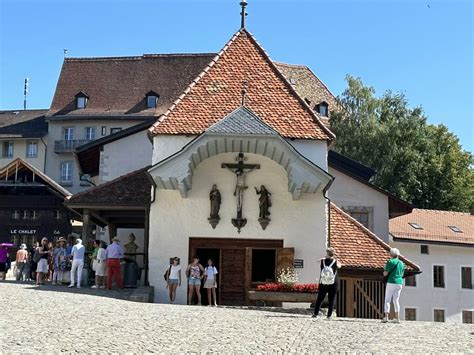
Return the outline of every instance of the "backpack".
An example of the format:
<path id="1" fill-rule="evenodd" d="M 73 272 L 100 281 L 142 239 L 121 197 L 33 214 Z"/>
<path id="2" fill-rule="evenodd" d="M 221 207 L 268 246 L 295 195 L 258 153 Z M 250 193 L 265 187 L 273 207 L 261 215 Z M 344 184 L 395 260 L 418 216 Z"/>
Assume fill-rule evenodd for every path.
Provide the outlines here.
<path id="1" fill-rule="evenodd" d="M 332 267 L 336 261 L 335 258 L 328 267 L 324 262 L 323 260 L 324 265 L 323 269 L 321 271 L 320 279 L 320 283 L 324 285 L 331 285 L 335 283 L 335 276 L 336 276 Z"/>

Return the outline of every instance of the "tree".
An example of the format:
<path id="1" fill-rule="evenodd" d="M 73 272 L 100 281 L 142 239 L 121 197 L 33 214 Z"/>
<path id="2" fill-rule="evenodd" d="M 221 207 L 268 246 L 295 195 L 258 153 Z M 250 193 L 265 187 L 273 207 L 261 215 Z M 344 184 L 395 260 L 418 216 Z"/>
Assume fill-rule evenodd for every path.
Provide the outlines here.
<path id="1" fill-rule="evenodd" d="M 376 97 L 374 89 L 363 84 L 360 78 L 346 76 L 348 86 L 339 99 L 344 108 L 344 112 L 331 112 L 331 129 L 336 135 L 335 150 L 378 171 L 372 183 L 421 208 L 468 211 L 474 206 L 474 171 L 472 167 L 474 162 L 472 154 L 463 150 L 457 137 L 448 130 L 445 125 L 429 125 L 421 107 L 410 108 L 404 94 L 387 91 L 380 97 Z"/>

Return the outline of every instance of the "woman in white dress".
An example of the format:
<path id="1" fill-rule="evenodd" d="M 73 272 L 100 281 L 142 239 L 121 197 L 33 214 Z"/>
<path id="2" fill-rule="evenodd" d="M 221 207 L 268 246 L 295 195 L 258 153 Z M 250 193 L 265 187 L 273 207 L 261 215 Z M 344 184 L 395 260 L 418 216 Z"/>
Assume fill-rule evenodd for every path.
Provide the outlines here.
<path id="1" fill-rule="evenodd" d="M 204 288 L 208 289 L 207 290 L 208 300 L 209 307 L 210 306 L 212 305 L 217 306 L 216 292 L 217 284 L 217 273 L 218 273 L 217 269 L 214 265 L 213 259 L 209 259 L 207 267 L 205 268 L 204 275 L 205 280 L 204 284 Z"/>
<path id="2" fill-rule="evenodd" d="M 99 247 L 96 258 L 94 261 L 96 263 L 95 270 L 95 285 L 92 287 L 95 288 L 105 289 L 106 276 L 107 272 L 106 267 L 106 244 L 104 241 L 100 241 L 99 246 Z"/>

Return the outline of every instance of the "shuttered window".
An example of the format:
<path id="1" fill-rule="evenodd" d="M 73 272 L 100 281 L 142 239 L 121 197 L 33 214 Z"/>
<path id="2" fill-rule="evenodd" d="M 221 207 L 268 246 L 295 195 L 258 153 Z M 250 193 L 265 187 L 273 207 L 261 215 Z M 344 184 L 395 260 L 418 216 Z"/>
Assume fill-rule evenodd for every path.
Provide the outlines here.
<path id="1" fill-rule="evenodd" d="M 416 321 L 416 309 L 414 308 L 405 308 L 405 320 L 410 321 Z"/>
<path id="2" fill-rule="evenodd" d="M 461 267 L 461 287 L 464 289 L 473 289 L 472 274 L 472 268 L 470 267 Z"/>
<path id="3" fill-rule="evenodd" d="M 416 287 L 417 283 L 416 285 L 416 276 L 414 275 L 410 276 L 407 276 L 405 279 L 405 286 Z"/>
<path id="4" fill-rule="evenodd" d="M 433 265 L 433 277 L 434 287 L 443 288 L 445 287 L 444 270 L 444 266 Z"/>
<path id="5" fill-rule="evenodd" d="M 463 310 L 462 313 L 462 323 L 468 324 L 472 324 L 473 322 L 473 311 L 469 311 Z"/>
<path id="6" fill-rule="evenodd" d="M 441 309 L 435 309 L 434 312 L 434 322 L 445 322 L 445 311 Z"/>

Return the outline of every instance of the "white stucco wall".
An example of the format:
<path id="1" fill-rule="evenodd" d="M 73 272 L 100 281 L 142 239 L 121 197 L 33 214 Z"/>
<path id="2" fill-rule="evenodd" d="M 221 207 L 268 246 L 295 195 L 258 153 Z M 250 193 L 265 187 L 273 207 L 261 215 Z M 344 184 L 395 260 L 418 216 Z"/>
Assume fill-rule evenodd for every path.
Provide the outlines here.
<path id="1" fill-rule="evenodd" d="M 389 232 L 388 227 L 389 221 L 388 200 L 387 196 L 368 186 L 337 170 L 330 167 L 329 172 L 335 179 L 328 192 L 331 201 L 341 208 L 352 206 L 370 207 L 373 208 L 373 232 L 382 239 L 387 242 L 389 241 Z"/>
<path id="2" fill-rule="evenodd" d="M 64 187 L 74 194 L 87 189 L 91 186 L 81 186 L 80 177 L 80 170 L 75 157 L 72 152 L 58 154 L 54 152 L 54 145 L 56 140 L 64 140 L 63 132 L 63 128 L 68 127 L 73 127 L 74 131 L 73 140 L 85 140 L 86 127 L 96 127 L 96 139 L 103 137 L 101 133 L 101 127 L 106 126 L 106 135 L 110 135 L 110 128 L 120 128 L 124 129 L 140 123 L 140 121 L 135 121 L 117 120 L 113 121 L 109 120 L 88 120 L 70 121 L 49 121 L 48 130 L 48 148 L 46 158 L 46 174 L 60 184 L 60 170 L 61 162 L 73 162 L 73 168 L 72 185 Z"/>
<path id="3" fill-rule="evenodd" d="M 235 186 L 235 175 L 227 170 L 220 167 L 223 162 L 234 162 L 236 153 L 227 153 L 211 157 L 200 164 L 194 172 L 192 186 L 187 198 L 182 198 L 178 191 L 170 190 L 157 190 L 155 202 L 151 205 L 150 226 L 150 246 L 149 250 L 150 282 L 155 288 L 155 302 L 168 302 L 163 273 L 171 256 L 181 257 L 183 267 L 187 265 L 189 249 L 189 237 L 247 238 L 252 239 L 284 239 L 284 247 L 295 247 L 295 258 L 304 259 L 304 266 L 299 277 L 301 282 L 315 282 L 319 259 L 324 252 L 326 240 L 326 202 L 322 194 L 303 194 L 300 200 L 293 200 L 289 192 L 286 171 L 276 163 L 267 158 L 252 154 L 246 154 L 249 163 L 261 163 L 261 169 L 253 171 L 247 176 L 246 183 L 249 187 L 244 196 L 243 215 L 249 220 L 239 235 L 230 220 L 236 216 L 236 200 L 233 194 Z M 272 193 L 271 222 L 264 232 L 258 222 L 258 197 L 253 189 L 263 184 Z M 213 230 L 207 219 L 209 215 L 209 191 L 215 182 L 223 198 L 220 213 L 220 223 Z M 184 282 L 182 287 L 178 288 L 177 303 L 186 303 L 186 286 Z"/>
<path id="4" fill-rule="evenodd" d="M 173 135 L 158 135 L 153 138 L 153 153 L 152 164 L 155 164 L 159 162 L 177 152 L 193 139 L 195 138 L 195 136 Z"/>
<path id="5" fill-rule="evenodd" d="M 326 171 L 328 171 L 327 156 L 327 141 L 306 140 L 298 139 L 293 140 L 287 139 L 288 142 L 300 153 L 308 159 Z"/>
<path id="6" fill-rule="evenodd" d="M 42 172 L 46 171 L 45 170 L 45 162 L 46 152 L 47 136 L 42 139 L 38 138 L 25 139 L 23 138 L 10 138 L 0 139 L 0 146 L 3 150 L 3 142 L 13 142 L 13 157 L 11 158 L 2 157 L 0 151 L 0 168 L 4 167 L 14 160 L 20 158 L 33 166 Z M 37 141 L 38 153 L 36 157 L 27 157 L 27 146 L 29 141 Z"/>
<path id="7" fill-rule="evenodd" d="M 99 174 L 101 183 L 112 180 L 128 173 L 142 168 L 151 164 L 152 160 L 152 144 L 147 135 L 147 130 L 145 130 L 104 145 L 100 158 L 100 170 Z"/>
<path id="8" fill-rule="evenodd" d="M 426 321 L 433 321 L 434 317 L 433 312 L 434 309 L 445 309 L 445 322 L 454 323 L 462 323 L 462 310 L 469 310 L 474 311 L 474 289 L 461 289 L 461 266 L 474 268 L 474 249 L 466 247 L 434 245 L 429 243 L 429 255 L 420 253 L 420 244 L 416 243 L 398 242 L 392 242 L 390 246 L 399 248 L 402 254 L 421 267 L 422 273 L 416 276 L 417 287 L 404 286 L 401 297 L 401 319 L 405 319 L 405 308 L 417 308 L 417 320 Z M 433 265 L 445 266 L 445 288 L 438 288 L 433 286 Z"/>

